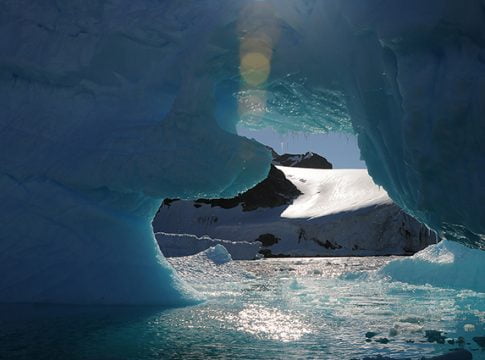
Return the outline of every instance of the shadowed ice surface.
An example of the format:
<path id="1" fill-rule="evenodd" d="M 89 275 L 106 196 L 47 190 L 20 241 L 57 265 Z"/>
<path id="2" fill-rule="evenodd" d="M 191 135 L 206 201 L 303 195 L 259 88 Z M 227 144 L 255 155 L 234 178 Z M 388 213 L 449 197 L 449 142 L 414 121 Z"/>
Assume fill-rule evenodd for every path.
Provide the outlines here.
<path id="1" fill-rule="evenodd" d="M 39 306 L 2 306 L 0 314 L 0 358 L 73 359 L 173 359 L 228 358 L 235 359 L 268 358 L 303 359 L 308 358 L 347 359 L 381 355 L 399 359 L 438 355 L 463 346 L 472 352 L 475 359 L 485 358 L 485 352 L 473 341 L 473 337 L 485 335 L 485 294 L 466 290 L 442 289 L 428 285 L 418 286 L 388 281 L 373 273 L 391 258 L 334 258 L 276 259 L 257 261 L 233 261 L 217 265 L 206 253 L 190 257 L 169 259 L 186 281 L 207 297 L 207 301 L 199 306 L 171 309 L 127 307 L 98 308 Z M 426 334 L 427 330 L 442 331 L 441 335 L 434 332 Z"/>
<path id="2" fill-rule="evenodd" d="M 293 133 L 356 132 L 360 152 L 374 181 L 385 189 L 396 204 L 447 239 L 485 249 L 485 159 L 485 105 L 485 16 L 483 0 L 376 1 L 322 0 L 208 0 L 192 1 L 114 0 L 60 1 L 2 0 L 0 8 L 0 256 L 0 301 L 9 303 L 106 304 L 158 304 L 180 306 L 199 299 L 177 277 L 158 251 L 150 224 L 164 198 L 189 199 L 231 197 L 254 186 L 267 176 L 272 156 L 262 145 L 236 134 L 237 126 Z"/>

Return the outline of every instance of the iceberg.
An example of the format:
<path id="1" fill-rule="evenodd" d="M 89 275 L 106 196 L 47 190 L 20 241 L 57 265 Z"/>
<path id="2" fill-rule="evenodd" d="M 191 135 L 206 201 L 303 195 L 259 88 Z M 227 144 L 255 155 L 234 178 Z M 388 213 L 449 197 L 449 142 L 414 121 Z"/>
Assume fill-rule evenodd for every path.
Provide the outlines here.
<path id="1" fill-rule="evenodd" d="M 211 247 L 203 252 L 204 255 L 215 264 L 217 265 L 221 265 L 232 261 L 232 257 L 231 256 L 227 250 L 223 245 L 217 244 L 216 246 L 212 247 Z"/>
<path id="2" fill-rule="evenodd" d="M 438 287 L 461 289 L 470 289 L 479 292 L 485 293 L 485 254 L 482 250 L 470 248 L 459 243 L 447 240 L 444 240 L 437 244 L 431 245 L 425 249 L 408 258 L 394 260 L 389 263 L 379 270 L 379 274 L 387 276 L 396 281 L 422 285 L 427 284 Z"/>
<path id="3" fill-rule="evenodd" d="M 158 249 L 150 224 L 164 197 L 188 199 L 230 197 L 253 186 L 267 175 L 272 157 L 264 146 L 235 134 L 236 123 L 255 128 L 270 126 L 280 131 L 322 132 L 331 130 L 357 132 L 362 155 L 375 182 L 384 187 L 396 204 L 448 239 L 483 249 L 485 245 L 485 170 L 485 106 L 485 24 L 482 1 L 471 0 L 463 4 L 450 0 L 388 2 L 336 0 L 198 1 L 112 1 L 66 2 L 0 1 L 0 189 L 0 302 L 12 302 L 185 304 L 198 297 L 179 280 Z"/>

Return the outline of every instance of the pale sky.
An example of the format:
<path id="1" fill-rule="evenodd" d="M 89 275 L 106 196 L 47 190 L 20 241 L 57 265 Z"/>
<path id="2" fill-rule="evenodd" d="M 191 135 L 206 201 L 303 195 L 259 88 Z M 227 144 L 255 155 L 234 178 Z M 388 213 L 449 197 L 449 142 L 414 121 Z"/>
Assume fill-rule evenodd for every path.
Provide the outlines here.
<path id="1" fill-rule="evenodd" d="M 334 168 L 366 168 L 365 162 L 360 159 L 360 152 L 358 148 L 356 135 L 338 133 L 318 134 L 280 134 L 270 129 L 266 129 L 255 131 L 242 128 L 238 128 L 238 134 L 249 138 L 253 138 L 259 142 L 272 147 L 278 154 L 287 153 L 304 153 L 308 151 L 314 152 L 323 156 L 332 163 Z"/>

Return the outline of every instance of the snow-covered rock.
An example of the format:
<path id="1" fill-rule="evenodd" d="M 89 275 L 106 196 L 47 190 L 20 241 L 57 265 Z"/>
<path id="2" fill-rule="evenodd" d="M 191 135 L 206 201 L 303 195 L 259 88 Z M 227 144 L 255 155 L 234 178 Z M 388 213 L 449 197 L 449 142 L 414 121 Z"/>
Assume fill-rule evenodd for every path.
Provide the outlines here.
<path id="1" fill-rule="evenodd" d="M 282 171 L 271 165 L 270 170 L 266 178 L 254 187 L 232 198 L 206 199 L 200 199 L 196 200 L 196 207 L 202 204 L 209 204 L 212 206 L 217 206 L 229 209 L 240 205 L 244 211 L 250 211 L 259 208 L 269 208 L 291 204 L 293 200 L 301 193 L 293 183 L 287 179 Z M 175 200 L 171 199 L 165 199 L 163 205 L 169 205 Z"/>
<path id="2" fill-rule="evenodd" d="M 199 236 L 207 235 L 214 238 L 227 239 L 245 244 L 255 242 L 262 245 L 260 252 L 266 256 L 324 256 L 410 254 L 436 242 L 437 238 L 434 233 L 398 208 L 383 189 L 375 185 L 365 170 L 330 170 L 278 167 L 301 193 L 291 204 L 274 207 L 257 207 L 251 211 L 244 211 L 242 206 L 228 208 L 191 201 L 175 201 L 161 207 L 153 223 L 154 230 L 175 233 L 190 233 Z M 179 249 L 178 256 L 192 254 L 194 250 L 200 251 L 202 246 L 208 247 L 209 243 L 202 241 L 194 244 L 191 236 L 189 242 L 183 238 L 174 238 L 165 244 L 162 238 L 159 242 L 162 249 L 169 247 L 177 240 Z M 232 253 L 231 247 L 226 247 Z"/>
<path id="3" fill-rule="evenodd" d="M 285 154 L 279 155 L 273 158 L 273 164 L 281 166 L 292 167 L 308 168 L 321 169 L 332 169 L 332 164 L 328 160 L 321 156 L 315 153 L 311 152 L 307 152 L 304 154 Z"/>

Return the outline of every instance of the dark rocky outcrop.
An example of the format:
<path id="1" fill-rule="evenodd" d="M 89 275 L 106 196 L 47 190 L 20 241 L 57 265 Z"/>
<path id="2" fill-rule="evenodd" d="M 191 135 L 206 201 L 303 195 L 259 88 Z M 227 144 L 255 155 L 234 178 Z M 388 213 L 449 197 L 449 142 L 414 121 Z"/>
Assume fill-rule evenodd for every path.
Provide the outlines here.
<path id="1" fill-rule="evenodd" d="M 280 156 L 272 147 L 265 145 L 266 148 L 271 152 L 272 156 L 272 158 L 273 160 Z"/>
<path id="2" fill-rule="evenodd" d="M 425 337 L 426 337 L 428 342 L 435 342 L 440 344 L 444 344 L 445 342 L 446 337 L 442 335 L 442 333 L 441 331 L 433 330 L 425 330 Z"/>
<path id="3" fill-rule="evenodd" d="M 172 203 L 179 200 L 180 199 L 175 199 L 165 198 L 162 203 L 162 206 L 167 206 L 167 207 L 171 206 Z"/>
<path id="4" fill-rule="evenodd" d="M 209 204 L 213 207 L 216 206 L 228 209 L 241 205 L 244 211 L 251 211 L 260 208 L 268 208 L 291 204 L 293 200 L 302 193 L 285 177 L 284 173 L 276 168 L 275 165 L 294 167 L 328 169 L 332 169 L 332 164 L 323 157 L 317 154 L 309 152 L 302 154 L 286 154 L 280 155 L 274 151 L 270 146 L 266 147 L 272 152 L 273 161 L 267 178 L 251 189 L 233 198 L 227 199 L 199 199 L 195 201 L 193 205 L 197 208 L 204 204 Z M 169 206 L 178 199 L 164 199 L 162 206 Z"/>
<path id="5" fill-rule="evenodd" d="M 273 164 L 283 166 L 304 168 L 327 169 L 331 169 L 333 168 L 332 164 L 323 157 L 317 154 L 310 152 L 303 154 L 287 154 L 279 155 L 273 158 Z"/>
<path id="6" fill-rule="evenodd" d="M 269 249 L 261 249 L 259 252 L 259 254 L 263 255 L 264 258 L 287 258 L 291 257 L 291 255 L 285 254 L 280 254 L 282 253 L 277 254 L 273 254 L 271 250 Z"/>
<path id="7" fill-rule="evenodd" d="M 369 339 L 372 338 L 378 334 L 378 333 L 370 331 L 368 332 L 366 332 L 365 337 Z"/>
<path id="8" fill-rule="evenodd" d="M 202 204 L 209 204 L 213 207 L 216 206 L 228 209 L 241 205 L 244 211 L 251 211 L 260 208 L 271 208 L 291 204 L 293 200 L 302 194 L 293 183 L 287 180 L 283 172 L 279 170 L 272 164 L 267 178 L 251 189 L 233 198 L 227 199 L 199 199 L 194 202 L 194 206 L 198 207 Z M 162 206 L 169 206 L 175 200 L 171 199 L 164 199 Z"/>
<path id="9" fill-rule="evenodd" d="M 266 247 L 271 246 L 279 242 L 280 239 L 276 237 L 273 234 L 267 233 L 259 236 L 255 241 L 257 241 L 261 242 L 262 246 Z"/>

